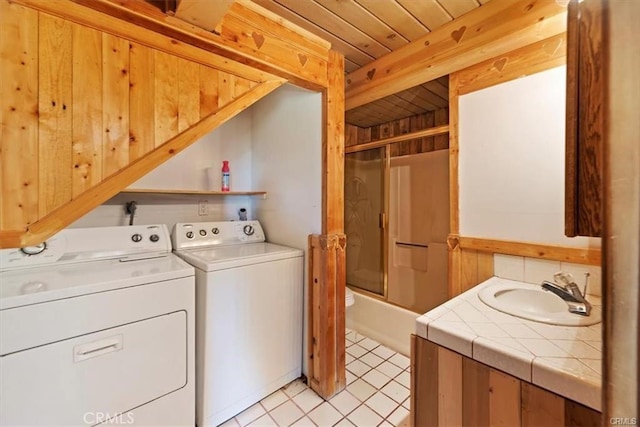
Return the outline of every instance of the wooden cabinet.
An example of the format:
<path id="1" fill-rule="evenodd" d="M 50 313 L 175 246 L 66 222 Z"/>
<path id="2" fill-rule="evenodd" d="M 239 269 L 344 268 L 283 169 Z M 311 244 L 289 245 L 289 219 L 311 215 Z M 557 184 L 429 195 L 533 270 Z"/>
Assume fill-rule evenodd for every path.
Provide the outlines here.
<path id="1" fill-rule="evenodd" d="M 602 168 L 603 162 L 604 104 L 604 92 L 605 86 L 603 40 L 603 0 L 570 1 L 568 15 L 567 38 L 567 116 L 566 139 L 566 185 L 565 232 L 566 236 L 602 236 L 603 184 Z"/>
<path id="2" fill-rule="evenodd" d="M 600 413 L 592 409 L 507 374 L 416 336 L 412 336 L 412 384 L 411 409 L 412 425 L 417 427 L 438 426 L 568 426 L 595 427 L 600 425 Z"/>

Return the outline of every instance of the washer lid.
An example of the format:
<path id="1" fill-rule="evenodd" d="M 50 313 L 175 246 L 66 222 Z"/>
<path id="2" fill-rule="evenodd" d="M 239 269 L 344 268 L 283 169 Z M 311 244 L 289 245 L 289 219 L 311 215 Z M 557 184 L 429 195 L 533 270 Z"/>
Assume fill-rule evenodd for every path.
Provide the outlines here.
<path id="1" fill-rule="evenodd" d="M 0 272 L 0 310 L 106 291 L 193 276 L 195 269 L 174 255 L 169 253 L 156 256 L 152 258 L 123 261 L 115 259 L 98 261 L 93 261 L 70 264 L 44 266 L 36 268 L 27 268 Z"/>
<path id="2" fill-rule="evenodd" d="M 197 268 L 206 271 L 213 271 L 238 267 L 289 258 L 303 256 L 303 251 L 298 249 L 288 247 L 269 243 L 256 243 L 252 244 L 243 244 L 176 251 L 175 253 Z"/>

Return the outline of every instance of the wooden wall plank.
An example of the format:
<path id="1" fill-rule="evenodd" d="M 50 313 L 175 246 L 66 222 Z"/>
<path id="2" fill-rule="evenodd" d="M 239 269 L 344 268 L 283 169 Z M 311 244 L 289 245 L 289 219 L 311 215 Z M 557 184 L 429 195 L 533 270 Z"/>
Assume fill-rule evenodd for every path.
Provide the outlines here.
<path id="1" fill-rule="evenodd" d="M 135 166 L 131 165 L 108 177 L 98 184 L 62 206 L 51 214 L 33 224 L 26 230 L 17 233 L 10 231 L 0 231 L 0 246 L 5 247 L 21 247 L 35 244 L 41 242 L 60 230 L 61 224 L 68 224 L 85 214 L 96 206 L 104 202 L 141 177 L 162 163 L 173 157 L 195 141 L 202 137 L 284 84 L 283 80 L 263 82 L 246 95 L 235 100 L 230 104 L 216 113 L 205 118 L 198 123 L 136 161 Z"/>
<path id="2" fill-rule="evenodd" d="M 219 44 L 221 38 L 203 30 L 194 34 L 194 27 L 176 18 L 169 17 L 153 6 L 143 1 L 130 0 L 116 3 L 109 0 L 44 1 L 40 0 L 10 0 L 12 1 L 71 21 L 78 24 L 86 26 L 154 48 L 208 66 L 217 68 L 256 81 L 262 82 L 279 78 L 255 67 L 238 62 L 233 59 L 246 60 L 246 56 L 235 54 Z M 147 6 L 142 14 L 131 9 L 142 6 Z M 183 25 L 172 25 L 176 20 Z"/>
<path id="3" fill-rule="evenodd" d="M 179 59 L 178 67 L 179 71 L 179 77 L 178 81 L 179 87 L 179 98 L 178 113 L 179 117 L 178 126 L 178 131 L 181 132 L 197 122 L 200 118 L 200 68 L 198 64 L 184 59 Z"/>
<path id="4" fill-rule="evenodd" d="M 178 57 L 158 51 L 154 51 L 155 83 L 154 89 L 155 97 L 154 113 L 155 131 L 155 146 L 157 147 L 161 145 L 178 134 L 178 108 L 179 98 L 178 67 Z"/>
<path id="5" fill-rule="evenodd" d="M 567 399 L 565 402 L 565 427 L 597 427 L 601 425 L 601 414 L 594 410 L 578 403 Z"/>
<path id="6" fill-rule="evenodd" d="M 129 163 L 129 141 L 130 137 L 129 120 L 129 92 L 130 88 L 129 69 L 129 41 L 103 32 L 102 37 L 102 52 L 103 92 L 102 102 L 103 140 L 102 146 L 103 178 L 118 171 Z"/>
<path id="7" fill-rule="evenodd" d="M 102 36 L 100 32 L 90 28 L 74 24 L 73 29 L 73 162 L 74 166 L 73 181 L 73 194 L 74 198 L 101 181 L 102 177 L 102 94 Z"/>
<path id="8" fill-rule="evenodd" d="M 200 117 L 203 118 L 214 112 L 218 109 L 218 86 L 219 74 L 218 70 L 204 66 L 200 66 L 199 74 L 200 78 Z"/>
<path id="9" fill-rule="evenodd" d="M 2 87 L 2 96 L 0 100 L 0 156 L 1 176 L 0 181 L 2 196 L 0 221 L 3 229 L 24 228 L 38 219 L 38 38 L 38 12 L 2 0 L 0 12 L 0 26 L 3 32 L 0 38 L 0 83 Z"/>
<path id="10" fill-rule="evenodd" d="M 461 264 L 460 287 L 460 292 L 464 292 L 469 289 L 470 289 L 479 283 L 478 278 L 478 260 L 477 251 L 472 249 L 461 249 Z"/>
<path id="11" fill-rule="evenodd" d="M 246 79 L 236 77 L 236 79 L 234 87 L 234 97 L 236 97 L 240 96 L 249 91 L 254 83 Z"/>
<path id="12" fill-rule="evenodd" d="M 438 346 L 438 425 L 443 427 L 463 425 L 463 357 L 457 353 Z"/>
<path id="13" fill-rule="evenodd" d="M 465 249 L 472 249 L 486 252 L 529 257 L 591 265 L 601 265 L 601 249 L 585 248 L 563 247 L 524 242 L 496 240 L 480 238 L 468 237 L 459 237 L 461 247 Z"/>
<path id="14" fill-rule="evenodd" d="M 462 425 L 469 426 L 489 426 L 489 413 L 490 401 L 489 397 L 490 385 L 489 381 L 490 373 L 490 367 L 466 357 L 462 357 Z"/>
<path id="15" fill-rule="evenodd" d="M 521 404 L 522 424 L 523 427 L 559 426 L 564 426 L 564 400 L 563 398 L 531 384 L 525 382 L 521 382 L 521 392 L 522 400 Z"/>
<path id="16" fill-rule="evenodd" d="M 494 257 L 492 253 L 486 252 L 482 252 L 478 251 L 477 256 L 478 260 L 477 265 L 478 270 L 477 274 L 478 284 L 490 278 L 494 275 Z"/>
<path id="17" fill-rule="evenodd" d="M 428 426 L 437 425 L 438 417 L 438 392 L 439 386 L 438 363 L 438 346 L 429 341 L 413 335 L 411 337 L 411 393 L 410 397 L 411 401 L 411 425 L 416 426 Z"/>
<path id="18" fill-rule="evenodd" d="M 448 108 L 445 108 L 434 111 L 434 116 L 435 126 L 440 126 L 445 125 L 449 123 L 449 113 Z M 434 150 L 449 149 L 449 135 L 436 135 L 434 138 Z"/>
<path id="19" fill-rule="evenodd" d="M 231 101 L 234 97 L 234 88 L 236 80 L 236 76 L 228 73 L 220 72 L 218 75 L 218 106 L 221 107 L 225 105 Z"/>
<path id="20" fill-rule="evenodd" d="M 154 53 L 153 49 L 137 43 L 131 42 L 129 47 L 130 71 L 130 88 L 129 92 L 130 102 L 130 127 L 129 160 L 133 161 L 152 150 L 155 146 L 154 104 L 155 96 L 155 78 Z"/>
<path id="21" fill-rule="evenodd" d="M 489 374 L 489 394 L 488 401 L 489 419 L 489 425 L 497 427 L 509 427 L 521 425 L 520 400 L 521 402 L 520 381 L 516 378 L 494 369 L 490 369 Z"/>
<path id="22" fill-rule="evenodd" d="M 38 88 L 39 108 L 38 142 L 39 152 L 38 156 L 39 178 L 39 218 L 72 199 L 72 38 L 72 23 L 40 12 L 39 23 L 39 57 Z"/>

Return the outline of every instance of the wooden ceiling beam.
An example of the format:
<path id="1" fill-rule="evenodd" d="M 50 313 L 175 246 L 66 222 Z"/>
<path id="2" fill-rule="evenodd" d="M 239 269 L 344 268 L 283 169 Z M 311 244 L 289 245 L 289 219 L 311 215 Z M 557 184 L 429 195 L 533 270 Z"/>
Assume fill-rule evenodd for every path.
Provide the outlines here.
<path id="1" fill-rule="evenodd" d="M 215 31 L 222 21 L 222 19 L 235 0 L 217 0 L 213 1 L 191 0 L 179 0 L 176 7 L 175 16 L 194 25 L 209 31 Z"/>
<path id="2" fill-rule="evenodd" d="M 233 2 L 223 19 L 220 34 L 216 34 L 195 26 L 173 16 L 169 16 L 142 0 L 72 0 L 70 1 L 171 38 L 173 43 L 180 48 L 189 45 L 224 57 L 228 60 L 234 61 L 276 76 L 302 87 L 313 90 L 321 90 L 327 87 L 327 59 L 329 54 L 330 44 L 305 30 L 276 18 L 269 12 L 251 2 L 240 0 Z M 15 1 L 46 12 L 58 8 L 64 8 L 68 2 L 56 1 L 24 0 Z M 104 31 L 111 32 L 107 27 Z"/>
<path id="3" fill-rule="evenodd" d="M 559 5 L 553 0 L 548 0 L 533 2 L 529 0 L 511 0 L 509 1 L 492 1 L 476 9 L 399 49 L 386 55 L 347 75 L 346 82 L 346 109 L 348 110 L 468 67 L 480 62 L 556 35 L 566 31 L 566 8 Z"/>

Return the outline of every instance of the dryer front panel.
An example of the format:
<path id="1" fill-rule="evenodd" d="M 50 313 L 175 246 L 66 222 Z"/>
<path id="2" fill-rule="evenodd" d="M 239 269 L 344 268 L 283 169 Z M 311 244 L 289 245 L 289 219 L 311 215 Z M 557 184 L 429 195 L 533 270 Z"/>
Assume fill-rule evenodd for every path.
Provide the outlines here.
<path id="1" fill-rule="evenodd" d="M 109 417 L 119 417 L 135 425 L 135 408 L 184 387 L 187 382 L 187 313 L 182 310 L 144 320 L 9 354 L 0 357 L 0 425 L 95 425 Z"/>

